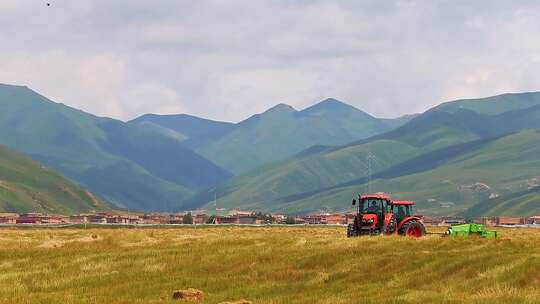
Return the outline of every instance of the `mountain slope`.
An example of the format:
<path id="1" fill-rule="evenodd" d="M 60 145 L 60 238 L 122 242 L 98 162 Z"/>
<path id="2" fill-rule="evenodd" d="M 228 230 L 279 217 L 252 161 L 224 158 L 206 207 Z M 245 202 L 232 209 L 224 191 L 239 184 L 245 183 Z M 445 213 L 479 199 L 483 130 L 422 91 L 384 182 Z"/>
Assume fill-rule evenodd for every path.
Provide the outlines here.
<path id="1" fill-rule="evenodd" d="M 396 118 L 392 118 L 388 119 L 389 118 L 385 118 L 379 119 L 388 126 L 390 130 L 395 129 L 403 125 L 404 125 L 413 119 L 419 116 L 421 114 L 408 114 Z"/>
<path id="2" fill-rule="evenodd" d="M 393 174 L 376 174 L 370 188 L 374 191 L 387 191 L 398 197 L 416 200 L 421 211 L 427 214 L 441 215 L 462 212 L 478 203 L 488 200 L 491 195 L 509 195 L 521 191 L 526 186 L 529 179 L 537 177 L 540 170 L 540 131 L 524 131 L 519 133 L 483 141 L 482 143 L 456 153 L 452 156 L 437 160 L 438 164 L 411 172 L 392 167 Z M 334 209 L 342 210 L 347 208 L 346 202 L 350 200 L 352 194 L 365 191 L 367 187 L 366 181 L 362 180 L 356 183 L 345 184 L 315 193 L 307 193 L 288 200 L 286 199 L 276 200 L 269 204 L 275 206 L 280 205 L 290 211 L 303 212 L 310 210 L 317 210 L 321 205 Z"/>
<path id="3" fill-rule="evenodd" d="M 433 108 L 431 111 L 440 111 L 452 113 L 457 111 L 460 109 L 467 109 L 479 114 L 490 115 L 494 115 L 501 114 L 505 112 L 523 109 L 531 107 L 531 106 L 540 105 L 540 96 L 539 92 L 528 92 L 524 93 L 508 93 L 490 97 L 471 99 L 466 99 L 447 102 Z"/>
<path id="4" fill-rule="evenodd" d="M 111 208 L 91 193 L 83 188 L 72 183 L 61 176 L 26 156 L 4 146 L 0 146 L 0 212 L 15 212 L 19 213 L 30 212 L 40 212 L 58 214 L 70 214 L 82 212 L 88 212 L 92 210 L 108 210 Z"/>
<path id="5" fill-rule="evenodd" d="M 419 169 L 424 170 L 436 168 L 449 159 L 510 133 L 528 129 L 540 129 L 540 106 L 533 103 L 527 105 L 518 102 L 515 108 L 509 107 L 505 99 L 498 96 L 492 100 L 488 98 L 483 101 L 495 108 L 502 103 L 506 112 L 487 115 L 469 109 L 457 107 L 447 112 L 436 108 L 416 117 L 403 126 L 383 134 L 340 147 L 315 147 L 305 151 L 287 160 L 258 168 L 229 181 L 222 186 L 207 192 L 199 193 L 192 201 L 193 205 L 213 201 L 213 194 L 217 195 L 221 206 L 232 207 L 238 204 L 248 207 L 277 210 L 282 207 L 292 211 L 316 210 L 322 205 L 331 205 L 336 208 L 331 195 L 325 197 L 323 202 L 315 200 L 304 202 L 304 198 L 326 193 L 340 192 L 337 188 L 345 188 L 349 185 L 359 185 L 361 191 L 365 191 L 368 157 L 369 153 L 374 155 L 371 160 L 372 176 L 387 179 L 391 179 L 405 173 L 412 175 Z M 526 100 L 540 100 L 540 94 L 527 93 L 523 94 Z M 507 94 L 514 103 L 519 94 Z M 355 191 L 349 188 L 348 196 Z M 431 208 L 429 212 L 436 212 L 435 208 Z M 381 190 L 390 191 L 390 187 Z M 417 197 L 414 193 L 406 192 Z"/>
<path id="6" fill-rule="evenodd" d="M 149 127 L 161 128 L 165 130 L 173 131 L 177 137 L 185 141 L 185 145 L 194 147 L 202 145 L 210 140 L 218 138 L 225 135 L 234 128 L 235 124 L 227 122 L 214 121 L 184 114 L 170 115 L 146 114 L 128 122 L 131 124 L 137 124 Z"/>
<path id="7" fill-rule="evenodd" d="M 171 208 L 181 208 L 182 201 L 191 195 L 195 190 L 213 185 L 228 178 L 230 174 L 203 157 L 182 146 L 179 140 L 155 130 L 124 123 L 113 119 L 97 117 L 75 109 L 53 102 L 25 87 L 0 85 L 0 126 L 4 131 L 0 133 L 0 143 L 24 152 L 70 178 L 79 182 L 117 206 L 146 210 L 163 210 Z"/>
<path id="8" fill-rule="evenodd" d="M 534 188 L 503 196 L 493 199 L 480 202 L 463 212 L 461 215 L 465 217 L 496 216 L 532 216 L 540 214 L 540 187 L 536 187 Z"/>
<path id="9" fill-rule="evenodd" d="M 326 148 L 312 154 L 305 153 L 284 161 L 269 164 L 255 169 L 247 173 L 234 178 L 224 184 L 205 192 L 201 192 L 191 200 L 194 205 L 207 202 L 212 202 L 215 194 L 219 197 L 220 207 L 232 208 L 238 205 L 264 206 L 275 200 L 301 193 L 321 190 L 334 185 L 361 178 L 366 176 L 368 171 L 368 153 L 376 153 L 378 159 L 371 161 L 372 172 L 377 172 L 412 157 L 418 153 L 418 149 L 412 146 L 402 144 L 394 141 L 382 140 L 362 145 L 353 146 L 343 149 Z"/>
<path id="10" fill-rule="evenodd" d="M 339 145 L 386 131 L 390 128 L 387 124 L 355 108 L 333 99 L 329 99 L 301 111 L 298 111 L 287 105 L 281 104 L 274 107 L 261 114 L 255 115 L 239 124 L 231 131 L 224 136 L 203 146 L 198 147 L 196 151 L 236 174 L 242 173 L 265 163 L 287 158 L 313 145 Z"/>

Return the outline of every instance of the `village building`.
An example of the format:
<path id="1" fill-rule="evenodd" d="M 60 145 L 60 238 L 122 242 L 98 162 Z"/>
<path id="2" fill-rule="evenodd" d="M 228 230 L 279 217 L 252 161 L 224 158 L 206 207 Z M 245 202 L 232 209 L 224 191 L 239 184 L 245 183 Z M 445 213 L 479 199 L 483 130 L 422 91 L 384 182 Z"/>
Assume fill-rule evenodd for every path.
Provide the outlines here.
<path id="1" fill-rule="evenodd" d="M 286 224 L 287 218 L 287 216 L 283 214 L 271 214 L 271 216 L 273 219 L 274 223 L 279 224 Z"/>
<path id="2" fill-rule="evenodd" d="M 148 224 L 168 224 L 169 222 L 169 217 L 165 215 L 161 214 L 144 214 L 141 218 L 141 223 Z"/>
<path id="3" fill-rule="evenodd" d="M 326 224 L 326 220 L 325 216 L 321 215 L 307 215 L 309 216 L 304 216 L 300 218 L 303 219 L 306 224 L 314 225 L 321 224 Z"/>
<path id="4" fill-rule="evenodd" d="M 295 220 L 295 224 L 308 224 L 308 221 L 307 223 L 304 217 L 295 217 L 294 220 Z"/>
<path id="5" fill-rule="evenodd" d="M 496 218 L 497 225 L 521 225 L 526 224 L 526 219 L 521 217 L 515 217 L 501 216 Z"/>
<path id="6" fill-rule="evenodd" d="M 16 224 L 41 224 L 43 215 L 39 213 L 22 213 L 24 214 L 20 214 L 18 218 L 16 220 Z"/>
<path id="7" fill-rule="evenodd" d="M 69 223 L 69 217 L 60 215 L 47 215 L 42 217 L 41 222 L 43 224 L 60 224 Z"/>
<path id="8" fill-rule="evenodd" d="M 215 216 L 213 222 L 213 224 L 236 224 L 236 218 L 231 216 Z"/>
<path id="9" fill-rule="evenodd" d="M 344 214 L 331 214 L 325 216 L 325 223 L 331 225 L 343 225 L 348 223 L 347 218 L 348 217 Z"/>
<path id="10" fill-rule="evenodd" d="M 183 224 L 183 220 L 184 214 L 169 214 L 168 217 L 168 224 Z"/>
<path id="11" fill-rule="evenodd" d="M 198 224 L 198 225 L 202 224 L 206 224 L 207 220 L 208 222 L 209 216 L 206 214 L 202 213 L 200 214 L 192 215 L 193 219 L 193 224 Z"/>
<path id="12" fill-rule="evenodd" d="M 444 225 L 453 225 L 462 224 L 466 223 L 465 219 L 460 217 L 441 217 L 441 224 Z"/>
<path id="13" fill-rule="evenodd" d="M 69 218 L 69 222 L 75 224 L 82 224 L 87 223 L 89 222 L 88 215 L 84 214 L 81 214 L 77 215 L 71 215 Z"/>
<path id="14" fill-rule="evenodd" d="M 534 225 L 540 225 L 540 215 L 536 215 L 538 216 L 533 216 L 528 219 L 528 223 Z"/>
<path id="15" fill-rule="evenodd" d="M 253 214 L 238 214 L 236 215 L 238 223 L 239 224 L 256 224 L 257 220 L 257 216 L 254 215 L 256 214 L 251 213 Z"/>
<path id="16" fill-rule="evenodd" d="M 98 213 L 96 214 L 92 214 L 88 215 L 88 221 L 89 223 L 98 224 L 106 224 L 107 222 L 107 216 L 106 214 Z"/>
<path id="17" fill-rule="evenodd" d="M 435 217 L 424 216 L 423 219 L 424 224 L 427 226 L 438 226 L 443 224 L 443 220 L 439 218 Z"/>
<path id="18" fill-rule="evenodd" d="M 109 216 L 105 217 L 106 223 L 109 224 L 129 224 L 129 219 L 127 216 L 119 215 L 115 215 L 113 216 Z"/>
<path id="19" fill-rule="evenodd" d="M 214 224 L 253 224 L 262 223 L 262 221 L 258 219 L 255 213 L 251 212 L 247 213 L 248 212 L 245 212 L 241 213 L 228 216 L 215 216 L 214 219 Z"/>
<path id="20" fill-rule="evenodd" d="M 479 217 L 481 218 L 476 218 L 474 221 L 474 223 L 478 224 L 482 224 L 488 226 L 493 226 L 497 225 L 497 217 Z"/>
<path id="21" fill-rule="evenodd" d="M 16 224 L 16 221 L 19 216 L 18 214 L 12 213 L 0 213 L 0 224 L 7 224 L 11 225 L 12 224 Z"/>

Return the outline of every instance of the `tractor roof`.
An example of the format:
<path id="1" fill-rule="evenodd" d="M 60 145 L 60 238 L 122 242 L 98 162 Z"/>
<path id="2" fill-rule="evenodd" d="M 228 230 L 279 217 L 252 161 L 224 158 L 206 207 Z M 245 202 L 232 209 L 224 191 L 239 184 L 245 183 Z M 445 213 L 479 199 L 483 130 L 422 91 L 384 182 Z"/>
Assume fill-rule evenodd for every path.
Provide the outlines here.
<path id="1" fill-rule="evenodd" d="M 360 196 L 360 200 L 378 199 L 391 201 L 394 205 L 415 205 L 415 202 L 411 201 L 397 200 L 393 200 L 388 194 L 384 193 L 376 193 L 374 194 L 368 194 L 362 195 Z"/>
<path id="2" fill-rule="evenodd" d="M 362 195 L 360 197 L 361 200 L 370 199 L 377 199 L 388 200 L 392 200 L 390 196 L 388 194 L 382 193 L 378 193 L 374 194 L 370 194 Z"/>
<path id="3" fill-rule="evenodd" d="M 395 205 L 414 205 L 415 203 L 416 202 L 410 201 L 394 200 L 393 203 Z"/>

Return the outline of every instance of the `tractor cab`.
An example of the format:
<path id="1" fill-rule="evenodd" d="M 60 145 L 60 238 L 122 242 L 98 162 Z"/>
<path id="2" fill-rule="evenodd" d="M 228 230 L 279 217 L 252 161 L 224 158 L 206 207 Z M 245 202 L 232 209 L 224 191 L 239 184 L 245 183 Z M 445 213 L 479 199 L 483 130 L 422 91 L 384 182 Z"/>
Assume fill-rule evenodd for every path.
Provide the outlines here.
<path id="1" fill-rule="evenodd" d="M 365 195 L 359 196 L 358 202 L 353 199 L 353 205 L 357 205 L 357 213 L 355 217 L 355 223 L 359 230 L 358 230 L 360 234 L 377 234 L 383 229 L 385 216 L 390 213 L 392 213 L 392 200 L 387 194 L 375 194 L 373 195 Z"/>
<path id="2" fill-rule="evenodd" d="M 393 212 L 395 216 L 397 221 L 400 222 L 404 219 L 408 217 L 413 216 L 414 212 L 414 211 L 413 207 L 415 203 L 411 201 L 393 201 Z"/>
<path id="3" fill-rule="evenodd" d="M 414 216 L 413 207 L 415 203 L 411 201 L 404 201 L 394 200 L 388 195 L 381 192 L 376 194 L 360 195 L 357 202 L 355 198 L 352 203 L 356 208 L 356 214 L 353 223 L 348 226 L 347 233 L 348 237 L 361 235 L 394 234 L 400 234 L 417 237 L 425 234 L 425 228 L 420 217 Z"/>

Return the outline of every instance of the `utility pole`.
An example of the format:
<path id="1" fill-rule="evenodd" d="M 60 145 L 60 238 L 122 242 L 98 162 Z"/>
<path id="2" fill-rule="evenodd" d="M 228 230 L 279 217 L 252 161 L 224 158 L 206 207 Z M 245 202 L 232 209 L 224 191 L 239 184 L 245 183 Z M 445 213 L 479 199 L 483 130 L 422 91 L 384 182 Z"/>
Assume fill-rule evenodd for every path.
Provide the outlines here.
<path id="1" fill-rule="evenodd" d="M 368 151 L 368 154 L 366 159 L 367 161 L 367 193 L 371 193 L 371 188 L 372 170 L 372 162 L 375 158 L 375 157 L 371 151 Z"/>

